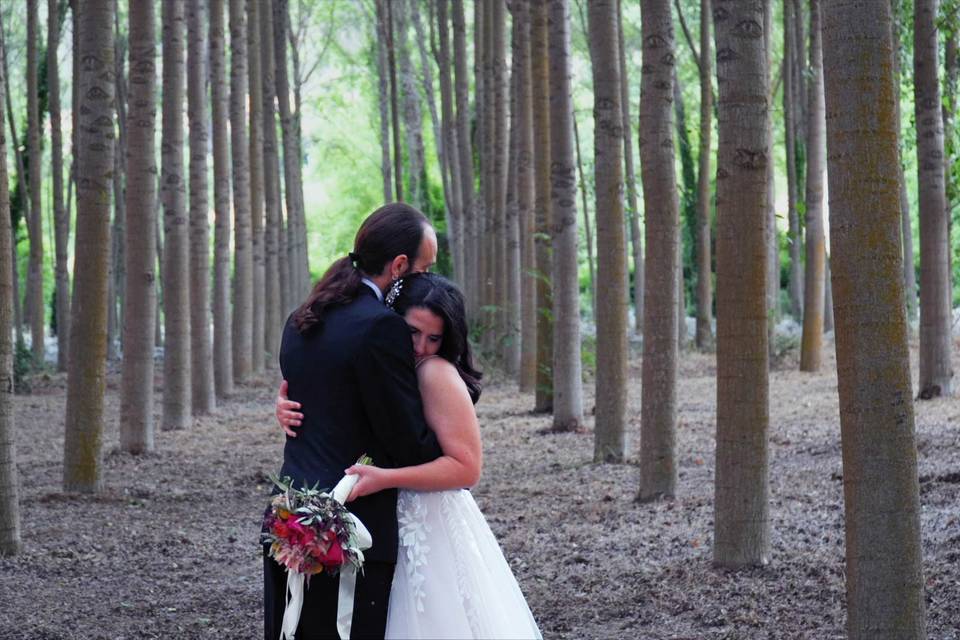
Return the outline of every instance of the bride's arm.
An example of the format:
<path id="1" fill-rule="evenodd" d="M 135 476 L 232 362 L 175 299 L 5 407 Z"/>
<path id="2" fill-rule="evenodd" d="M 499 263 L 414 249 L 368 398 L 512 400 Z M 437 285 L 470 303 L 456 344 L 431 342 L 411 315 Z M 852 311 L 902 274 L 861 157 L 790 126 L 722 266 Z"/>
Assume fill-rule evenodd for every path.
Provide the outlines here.
<path id="1" fill-rule="evenodd" d="M 425 416 L 428 424 L 435 433 L 443 451 L 443 455 L 435 460 L 421 465 L 390 469 L 368 466 L 354 466 L 346 471 L 360 475 L 360 479 L 350 496 L 350 500 L 388 488 L 398 488 L 427 491 L 472 487 L 479 480 L 482 463 L 482 450 L 478 423 L 474 407 L 466 387 L 453 365 L 439 358 L 432 358 L 419 366 L 418 375 Z"/>

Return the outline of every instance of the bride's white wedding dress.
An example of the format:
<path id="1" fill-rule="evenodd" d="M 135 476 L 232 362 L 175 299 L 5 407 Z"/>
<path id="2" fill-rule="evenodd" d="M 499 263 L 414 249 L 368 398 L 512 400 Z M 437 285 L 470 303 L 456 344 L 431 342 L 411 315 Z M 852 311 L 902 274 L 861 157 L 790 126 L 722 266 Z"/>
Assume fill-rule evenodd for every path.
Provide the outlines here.
<path id="1" fill-rule="evenodd" d="M 426 492 L 400 490 L 398 500 L 399 550 L 389 603 L 386 637 L 394 639 L 469 638 L 540 639 L 542 636 L 512 572 L 490 528 L 469 491 L 461 490 Z"/>

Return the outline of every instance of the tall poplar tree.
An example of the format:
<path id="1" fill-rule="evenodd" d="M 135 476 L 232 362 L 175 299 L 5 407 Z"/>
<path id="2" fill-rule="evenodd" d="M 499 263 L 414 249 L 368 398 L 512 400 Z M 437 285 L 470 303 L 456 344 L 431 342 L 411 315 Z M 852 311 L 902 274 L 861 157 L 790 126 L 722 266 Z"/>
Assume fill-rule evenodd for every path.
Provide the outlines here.
<path id="1" fill-rule="evenodd" d="M 44 364 L 45 306 L 43 272 L 43 229 L 41 169 L 42 165 L 40 114 L 39 110 L 38 53 L 38 0 L 27 0 L 27 79 L 28 149 L 28 182 L 30 205 L 30 212 L 27 222 L 29 245 L 28 277 L 27 281 L 29 306 L 26 310 L 31 329 L 33 364 L 38 367 Z"/>

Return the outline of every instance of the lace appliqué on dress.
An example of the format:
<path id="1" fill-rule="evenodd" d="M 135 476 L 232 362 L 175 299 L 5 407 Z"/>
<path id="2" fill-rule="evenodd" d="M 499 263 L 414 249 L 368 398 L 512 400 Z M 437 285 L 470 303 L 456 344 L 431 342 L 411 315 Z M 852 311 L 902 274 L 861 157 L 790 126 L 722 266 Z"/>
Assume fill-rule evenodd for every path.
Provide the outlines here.
<path id="1" fill-rule="evenodd" d="M 420 494 L 410 491 L 400 491 L 398 499 L 397 508 L 399 545 L 401 552 L 405 554 L 407 562 L 406 568 L 418 612 L 424 612 L 423 600 L 425 595 L 423 587 L 425 579 L 419 569 L 425 565 L 430 548 L 425 542 L 428 532 L 432 529 L 426 522 L 427 511 Z"/>
<path id="2" fill-rule="evenodd" d="M 470 573 L 467 568 L 468 563 L 484 563 L 475 539 L 471 534 L 468 526 L 461 514 L 457 513 L 456 499 L 460 498 L 459 491 L 444 491 L 442 495 L 440 505 L 441 516 L 453 542 L 454 548 L 459 549 L 460 553 L 455 559 L 458 594 L 474 637 L 481 637 L 481 620 L 475 599 L 472 595 L 474 586 L 470 579 Z"/>

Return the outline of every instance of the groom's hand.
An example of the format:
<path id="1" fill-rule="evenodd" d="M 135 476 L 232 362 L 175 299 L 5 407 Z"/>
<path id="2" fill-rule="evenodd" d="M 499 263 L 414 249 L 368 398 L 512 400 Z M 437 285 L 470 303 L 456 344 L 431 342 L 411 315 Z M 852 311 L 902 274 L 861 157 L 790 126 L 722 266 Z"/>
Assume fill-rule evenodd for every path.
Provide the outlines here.
<path id="1" fill-rule="evenodd" d="M 300 426 L 303 418 L 303 414 L 295 411 L 302 406 L 294 401 L 289 400 L 287 396 L 288 392 L 288 384 L 286 380 L 282 380 L 278 393 L 275 411 L 275 415 L 281 427 L 288 437 L 297 437 L 297 433 L 290 427 Z"/>

